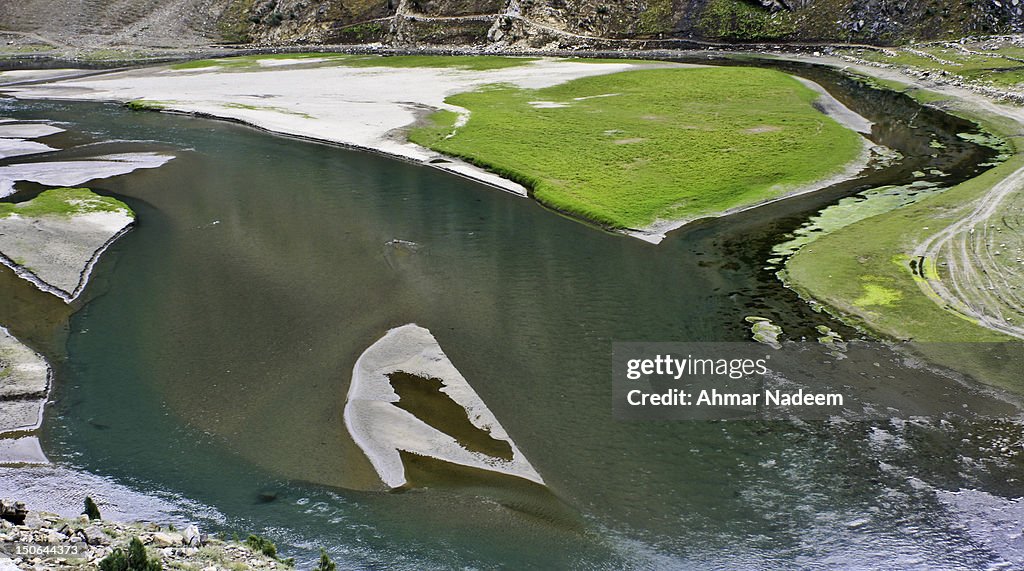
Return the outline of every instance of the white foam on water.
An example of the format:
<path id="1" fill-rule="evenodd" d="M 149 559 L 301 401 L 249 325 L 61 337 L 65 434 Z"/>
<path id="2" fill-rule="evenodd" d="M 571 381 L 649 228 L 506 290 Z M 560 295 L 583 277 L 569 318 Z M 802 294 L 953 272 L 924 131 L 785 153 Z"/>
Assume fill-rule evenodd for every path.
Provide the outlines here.
<path id="1" fill-rule="evenodd" d="M 957 491 L 936 490 L 936 496 L 953 514 L 966 533 L 975 541 L 983 545 L 989 550 L 1008 562 L 1024 563 L 1024 503 L 1024 498 L 1005 498 L 979 490 L 966 489 Z M 992 568 L 1012 568 L 1000 567 L 998 563 Z"/>

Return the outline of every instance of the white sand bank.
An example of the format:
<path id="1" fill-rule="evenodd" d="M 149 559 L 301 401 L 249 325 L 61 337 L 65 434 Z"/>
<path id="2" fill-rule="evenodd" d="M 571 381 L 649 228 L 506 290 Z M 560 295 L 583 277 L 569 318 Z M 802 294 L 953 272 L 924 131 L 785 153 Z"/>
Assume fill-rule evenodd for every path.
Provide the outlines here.
<path id="1" fill-rule="evenodd" d="M 0 166 L 0 197 L 8 196 L 14 192 L 15 181 L 28 181 L 50 186 L 76 186 L 95 180 L 130 173 L 140 169 L 157 168 L 171 160 L 173 156 L 149 152 L 106 155 L 83 160 L 30 163 Z"/>
<path id="2" fill-rule="evenodd" d="M 356 442 L 367 456 L 384 483 L 393 489 L 408 483 L 399 450 L 447 462 L 519 477 L 541 484 L 543 480 L 508 435 L 488 408 L 450 361 L 429 331 L 413 323 L 391 330 L 362 354 L 355 364 L 344 414 L 346 426 Z M 488 432 L 493 439 L 507 443 L 512 449 L 512 460 L 506 460 L 467 449 L 451 436 L 431 426 L 411 413 L 395 405 L 399 398 L 387 375 L 402 372 L 426 378 L 440 379 L 444 385 L 441 391 L 465 409 L 470 422 L 482 431 Z"/>
<path id="3" fill-rule="evenodd" d="M 33 436 L 10 439 L 4 439 L 0 438 L 0 465 L 48 464 L 49 462 L 42 450 L 38 438 Z"/>
<path id="4" fill-rule="evenodd" d="M 305 58 L 266 59 L 241 70 L 217 65 L 185 70 L 158 67 L 2 89 L 14 97 L 75 100 L 156 101 L 164 109 L 231 119 L 276 132 L 332 142 L 377 151 L 434 167 L 526 197 L 527 191 L 523 186 L 465 162 L 448 157 L 406 141 L 404 133 L 430 110 L 443 109 L 460 114 L 457 124 L 464 124 L 469 112 L 465 109 L 445 103 L 447 97 L 492 84 L 507 84 L 523 88 L 540 89 L 584 77 L 655 67 L 704 67 L 692 64 L 612 62 L 582 62 L 547 57 L 515 67 L 483 71 L 443 68 L 344 67 L 343 62 L 319 62 Z M 861 134 L 870 134 L 872 123 L 838 101 L 819 85 L 803 78 L 796 78 L 822 95 L 816 103 L 819 110 Z M 782 194 L 777 200 L 820 189 L 857 175 L 865 166 L 868 156 L 866 152 L 837 175 Z M 658 221 L 646 228 L 624 233 L 655 244 L 664 239 L 666 233 L 685 225 L 695 219 Z M 561 106 L 562 102 L 533 102 L 538 106 Z M 746 208 L 716 214 L 726 215 Z"/>
<path id="5" fill-rule="evenodd" d="M 650 67 L 681 66 L 683 64 L 588 63 L 546 58 L 515 67 L 483 71 L 443 68 L 344 67 L 341 63 L 310 67 L 310 60 L 302 58 L 273 60 L 268 58 L 245 70 L 224 69 L 219 66 L 192 69 L 185 73 L 162 67 L 126 71 L 91 77 L 3 89 L 15 97 L 52 99 L 129 101 L 142 99 L 156 101 L 165 109 L 236 120 L 275 132 L 321 140 L 381 152 L 458 174 L 526 197 L 526 188 L 472 165 L 442 155 L 406 141 L 403 132 L 432 110 L 445 109 L 467 116 L 468 110 L 445 103 L 445 98 L 490 84 L 503 83 L 525 88 L 544 88 L 579 78 Z M 446 162 L 430 163 L 440 158 Z"/>
<path id="6" fill-rule="evenodd" d="M 834 97 L 818 83 L 798 76 L 793 76 L 806 86 L 821 95 L 815 104 L 821 111 L 841 124 L 855 131 L 865 135 L 870 135 L 874 123 L 849 108 Z"/>
<path id="7" fill-rule="evenodd" d="M 40 81 L 78 76 L 84 73 L 95 73 L 85 70 L 70 68 L 63 69 L 20 70 L 11 70 L 0 72 L 0 85 L 5 85 L 9 84 L 33 81 Z"/>
<path id="8" fill-rule="evenodd" d="M 0 138 L 39 138 L 59 133 L 65 130 L 61 128 L 43 123 L 5 123 L 0 126 Z"/>
<path id="9" fill-rule="evenodd" d="M 47 145 L 33 141 L 18 139 L 0 138 L 0 159 L 34 154 L 46 152 L 55 151 L 56 149 Z"/>
<path id="10" fill-rule="evenodd" d="M 5 329 L 0 326 L 0 435 L 11 432 L 23 432 L 37 429 L 42 418 L 42 410 L 48 395 L 50 372 L 45 360 L 14 337 Z M 0 447 L 0 462 L 4 461 L 3 451 L 8 448 L 12 453 L 17 452 L 20 458 L 25 454 L 24 445 Z"/>
<path id="11" fill-rule="evenodd" d="M 134 215 L 126 211 L 112 212 L 91 212 L 69 216 L 49 215 L 34 217 L 9 216 L 0 220 L 0 261 L 12 268 L 20 276 L 30 281 L 38 287 L 69 302 L 76 298 L 85 287 L 92 268 L 102 252 L 134 222 Z"/>

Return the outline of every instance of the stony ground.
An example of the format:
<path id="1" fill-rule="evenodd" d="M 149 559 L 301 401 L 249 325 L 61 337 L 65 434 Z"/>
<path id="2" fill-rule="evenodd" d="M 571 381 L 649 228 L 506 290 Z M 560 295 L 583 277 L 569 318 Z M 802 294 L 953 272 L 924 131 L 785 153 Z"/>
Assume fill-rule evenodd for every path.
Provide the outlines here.
<path id="1" fill-rule="evenodd" d="M 288 563 L 254 551 L 244 544 L 210 537 L 191 525 L 180 531 L 150 523 L 127 524 L 102 520 L 90 520 L 85 516 L 70 520 L 44 512 L 30 512 L 22 526 L 0 519 L 0 571 L 17 570 L 75 570 L 96 569 L 100 561 L 117 548 L 126 549 L 131 539 L 137 536 L 146 547 L 149 558 L 159 560 L 165 570 L 174 569 L 212 571 L 240 571 L 250 569 L 289 569 Z M 48 548 L 52 551 L 69 550 L 77 555 L 18 555 L 19 545 L 24 552 L 29 545 L 37 552 Z"/>

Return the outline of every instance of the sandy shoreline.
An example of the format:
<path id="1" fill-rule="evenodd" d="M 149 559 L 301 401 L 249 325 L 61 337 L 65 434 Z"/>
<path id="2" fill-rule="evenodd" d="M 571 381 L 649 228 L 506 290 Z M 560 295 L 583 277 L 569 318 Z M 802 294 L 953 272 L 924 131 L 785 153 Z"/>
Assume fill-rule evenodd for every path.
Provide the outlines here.
<path id="1" fill-rule="evenodd" d="M 44 358 L 19 341 L 4 328 L 0 327 L 0 371 L 4 373 L 0 377 L 0 465 L 9 464 L 21 465 L 30 464 L 46 464 L 48 461 L 41 448 L 36 432 L 42 424 L 44 406 L 48 399 L 51 383 L 51 370 Z"/>
<path id="2" fill-rule="evenodd" d="M 425 148 L 404 140 L 404 132 L 432 110 L 447 110 L 468 118 L 469 111 L 445 102 L 446 97 L 492 84 L 507 84 L 536 90 L 580 78 L 652 67 L 682 67 L 686 64 L 658 63 L 590 63 L 548 58 L 525 62 L 520 66 L 480 71 L 449 68 L 346 67 L 314 60 L 278 60 L 274 66 L 254 64 L 252 69 L 232 70 L 214 66 L 180 70 L 165 66 L 111 72 L 104 75 L 0 88 L 1 92 L 18 98 L 128 102 L 143 101 L 157 109 L 237 122 L 279 134 L 361 150 L 372 151 L 449 172 L 524 197 L 528 194 L 526 187 L 466 162 Z"/>
<path id="3" fill-rule="evenodd" d="M 546 57 L 513 67 L 480 71 L 440 68 L 348 67 L 319 58 L 256 60 L 251 67 L 236 71 L 216 64 L 187 70 L 164 66 L 114 72 L 97 76 L 0 88 L 5 93 L 20 98 L 108 101 L 120 102 L 139 101 L 159 110 L 230 121 L 280 135 L 378 153 L 448 172 L 523 197 L 528 197 L 528 188 L 457 158 L 438 153 L 404 140 L 404 133 L 432 110 L 455 111 L 463 122 L 469 118 L 469 111 L 444 102 L 448 96 L 499 83 L 532 89 L 548 87 L 579 78 L 654 67 L 703 67 L 694 64 L 615 62 L 582 62 Z M 870 131 L 871 122 L 843 106 L 818 84 L 796 76 L 800 82 L 820 93 L 819 110 L 851 129 L 863 134 Z M 855 177 L 867 165 L 867 140 L 864 153 L 837 174 L 768 201 L 711 215 L 723 216 L 815 190 Z M 657 244 L 670 232 L 702 217 L 658 222 L 646 228 L 619 233 Z"/>

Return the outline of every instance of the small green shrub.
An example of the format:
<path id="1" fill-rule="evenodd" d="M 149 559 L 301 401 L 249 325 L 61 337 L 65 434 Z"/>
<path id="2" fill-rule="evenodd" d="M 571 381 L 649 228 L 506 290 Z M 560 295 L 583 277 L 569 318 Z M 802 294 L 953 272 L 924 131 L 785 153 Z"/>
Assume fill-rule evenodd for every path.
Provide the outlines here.
<path id="1" fill-rule="evenodd" d="M 268 557 L 276 559 L 277 557 L 277 552 L 276 545 L 267 538 L 253 534 L 250 534 L 246 540 L 246 545 L 251 549 L 259 552 Z"/>
<path id="2" fill-rule="evenodd" d="M 137 537 L 133 537 L 129 545 L 127 555 L 122 549 L 118 548 L 114 549 L 112 553 L 99 562 L 99 567 L 101 571 L 162 571 L 162 564 L 157 560 L 150 560 L 141 541 Z"/>
<path id="3" fill-rule="evenodd" d="M 159 110 L 163 109 L 163 104 L 159 102 L 139 99 L 140 100 L 134 100 L 124 103 L 124 107 L 130 110 L 137 111 L 142 111 Z"/>
<path id="4" fill-rule="evenodd" d="M 128 571 L 128 562 L 124 552 L 119 548 L 115 548 L 112 553 L 99 562 L 99 569 L 102 571 Z"/>
<path id="5" fill-rule="evenodd" d="M 365 22 L 346 27 L 341 32 L 347 37 L 360 42 L 379 40 L 383 36 L 386 31 L 382 25 L 378 22 Z"/>
<path id="6" fill-rule="evenodd" d="M 742 41 L 758 41 L 779 39 L 796 33 L 797 25 L 792 15 L 787 11 L 771 12 L 763 8 L 752 5 L 742 0 L 711 0 L 701 15 L 698 24 L 703 33 L 709 37 Z"/>
<path id="7" fill-rule="evenodd" d="M 320 558 L 319 565 L 315 569 L 318 571 L 336 571 L 336 564 L 329 558 L 325 549 L 321 548 L 320 551 Z"/>
<path id="8" fill-rule="evenodd" d="M 645 34 L 652 35 L 670 32 L 672 27 L 673 7 L 673 0 L 649 0 L 647 4 L 647 9 L 640 15 L 639 28 L 640 32 Z"/>

